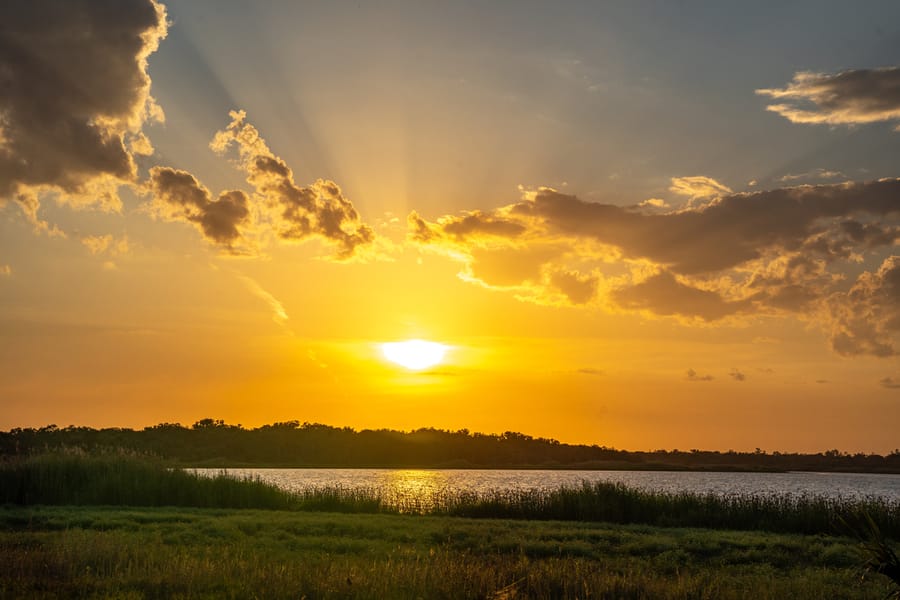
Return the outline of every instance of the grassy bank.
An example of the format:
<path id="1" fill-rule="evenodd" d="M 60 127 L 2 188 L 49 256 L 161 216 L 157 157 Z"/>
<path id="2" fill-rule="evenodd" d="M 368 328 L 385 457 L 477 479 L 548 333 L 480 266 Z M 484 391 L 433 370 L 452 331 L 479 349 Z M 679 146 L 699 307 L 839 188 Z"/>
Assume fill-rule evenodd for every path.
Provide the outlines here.
<path id="1" fill-rule="evenodd" d="M 217 508 L 247 508 L 377 513 L 411 513 L 480 518 L 588 521 L 678 527 L 694 527 L 802 533 L 848 533 L 840 520 L 854 521 L 865 512 L 885 535 L 900 539 L 900 503 L 881 500 L 851 501 L 810 498 L 758 497 L 741 496 L 726 498 L 710 495 L 652 493 L 631 489 L 618 484 L 594 483 L 547 492 L 534 490 L 474 494 L 453 492 L 415 499 L 392 498 L 385 492 L 371 489 L 321 488 L 293 494 L 256 480 L 238 480 L 226 476 L 206 477 L 171 467 L 160 461 L 117 453 L 99 455 L 49 454 L 0 464 L 0 503 L 23 505 L 80 505 L 175 506 Z"/>
<path id="2" fill-rule="evenodd" d="M 883 598 L 891 587 L 878 575 L 860 582 L 857 547 L 851 539 L 836 537 L 567 522 L 245 510 L 172 508 L 8 507 L 0 509 L 0 598 L 96 598 L 559 598 L 760 599 Z"/>

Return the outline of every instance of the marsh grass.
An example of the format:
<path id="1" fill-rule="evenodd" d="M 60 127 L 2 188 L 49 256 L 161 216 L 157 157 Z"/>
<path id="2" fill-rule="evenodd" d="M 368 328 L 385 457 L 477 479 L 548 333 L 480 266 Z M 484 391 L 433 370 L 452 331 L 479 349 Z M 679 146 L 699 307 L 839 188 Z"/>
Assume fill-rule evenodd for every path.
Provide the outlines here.
<path id="1" fill-rule="evenodd" d="M 803 498 L 727 498 L 642 492 L 614 484 L 592 484 L 546 492 L 443 493 L 416 499 L 393 497 L 375 489 L 328 487 L 289 493 L 255 479 L 234 479 L 223 472 L 212 477 L 172 468 L 157 459 L 117 452 L 88 455 L 76 452 L 38 456 L 0 464 L 0 598 L 40 597 L 55 598 L 597 598 L 636 599 L 883 598 L 894 590 L 882 575 L 860 578 L 859 541 L 831 534 L 840 515 L 868 513 L 883 547 L 891 548 L 885 537 L 898 531 L 898 506 L 880 500 L 852 503 Z"/>
<path id="2" fill-rule="evenodd" d="M 8 507 L 0 509 L 0 598 L 88 598 L 472 598 L 761 599 L 882 598 L 889 590 L 886 580 L 858 578 L 853 539 L 828 536 L 709 530 L 577 522 L 421 517 L 381 514 L 351 514 L 221 509 L 92 507 Z"/>
<path id="3" fill-rule="evenodd" d="M 861 558 L 861 569 L 863 577 L 871 575 L 882 575 L 894 583 L 890 592 L 885 596 L 885 600 L 900 600 L 900 558 L 870 515 L 864 513 L 853 520 L 843 518 L 839 519 L 845 530 L 859 541 L 857 548 Z"/>
<path id="4" fill-rule="evenodd" d="M 12 504 L 154 506 L 177 506 L 211 508 L 249 508 L 356 513 L 411 514 L 460 517 L 602 522 L 673 527 L 694 527 L 812 534 L 816 533 L 847 534 L 840 522 L 866 513 L 884 537 L 900 539 L 900 503 L 878 498 L 853 500 L 798 496 L 732 496 L 663 493 L 632 489 L 621 484 L 596 482 L 550 491 L 534 490 L 473 492 L 441 492 L 423 498 L 393 497 L 389 492 L 372 488 L 318 487 L 291 493 L 256 479 L 239 479 L 222 472 L 212 477 L 170 467 L 157 459 L 118 452 L 86 455 L 79 452 L 46 454 L 0 463 L 0 503 Z"/>
<path id="5" fill-rule="evenodd" d="M 171 506 L 283 509 L 292 508 L 296 502 L 294 496 L 262 481 L 250 478 L 238 479 L 227 475 L 224 471 L 215 477 L 203 477 L 185 470 L 167 467 L 165 463 L 156 458 L 115 451 L 87 455 L 76 450 L 35 456 L 0 463 L 0 502 L 13 504 Z"/>
<path id="6" fill-rule="evenodd" d="M 885 535 L 900 537 L 900 503 L 878 498 L 859 500 L 825 498 L 810 496 L 722 496 L 710 494 L 668 493 L 637 490 L 618 483 L 584 482 L 581 487 L 561 488 L 547 492 L 538 490 L 496 491 L 483 494 L 451 494 L 437 504 L 433 512 L 455 516 L 555 520 L 600 521 L 616 523 L 637 523 L 661 526 L 695 527 L 805 533 L 841 533 L 841 518 L 866 513 Z"/>

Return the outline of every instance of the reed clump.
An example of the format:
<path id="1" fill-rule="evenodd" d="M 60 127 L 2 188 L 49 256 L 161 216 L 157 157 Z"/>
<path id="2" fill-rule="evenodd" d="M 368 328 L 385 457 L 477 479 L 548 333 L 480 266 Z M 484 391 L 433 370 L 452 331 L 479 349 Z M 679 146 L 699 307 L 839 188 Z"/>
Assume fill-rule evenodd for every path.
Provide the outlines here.
<path id="1" fill-rule="evenodd" d="M 724 496 L 711 494 L 672 493 L 638 490 L 619 483 L 585 482 L 579 487 L 557 489 L 552 491 L 530 490 L 498 491 L 476 494 L 450 494 L 434 507 L 434 513 L 466 517 L 593 521 L 679 527 L 699 527 L 715 529 L 760 530 L 789 533 L 841 533 L 841 519 L 851 515 L 868 514 L 887 536 L 900 537 L 900 503 L 881 498 L 869 498 L 861 500 L 785 495 L 746 495 Z"/>
<path id="2" fill-rule="evenodd" d="M 294 506 L 295 498 L 290 494 L 257 479 L 232 477 L 223 472 L 213 477 L 205 477 L 182 469 L 172 468 L 157 458 L 120 451 L 111 451 L 89 454 L 73 450 L 38 455 L 0 463 L 0 503 L 13 504 L 163 506 L 177 506 L 207 508 L 244 508 L 287 509 Z"/>

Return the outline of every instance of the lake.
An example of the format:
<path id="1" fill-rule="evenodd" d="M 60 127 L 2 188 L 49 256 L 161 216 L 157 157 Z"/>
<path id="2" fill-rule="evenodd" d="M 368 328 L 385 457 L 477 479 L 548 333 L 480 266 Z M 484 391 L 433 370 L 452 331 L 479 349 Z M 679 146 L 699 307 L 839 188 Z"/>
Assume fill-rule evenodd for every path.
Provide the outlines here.
<path id="1" fill-rule="evenodd" d="M 333 486 L 375 489 L 385 498 L 407 501 L 415 499 L 426 502 L 437 495 L 456 492 L 479 492 L 535 489 L 550 490 L 562 486 L 575 487 L 586 481 L 616 482 L 644 490 L 674 493 L 683 492 L 729 496 L 812 496 L 849 499 L 877 497 L 900 503 L 900 475 L 892 474 L 822 473 L 802 472 L 774 473 L 562 470 L 500 470 L 408 469 L 310 469 L 234 468 L 226 470 L 228 474 L 238 477 L 256 477 L 290 491 Z M 199 473 L 213 476 L 223 469 L 195 469 Z"/>

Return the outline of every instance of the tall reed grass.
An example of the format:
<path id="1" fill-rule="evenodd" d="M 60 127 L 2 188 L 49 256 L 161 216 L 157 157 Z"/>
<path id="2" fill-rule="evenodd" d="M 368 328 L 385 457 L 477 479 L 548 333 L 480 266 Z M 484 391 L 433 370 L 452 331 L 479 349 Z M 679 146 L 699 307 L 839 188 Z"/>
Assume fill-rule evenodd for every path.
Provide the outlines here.
<path id="1" fill-rule="evenodd" d="M 841 519 L 851 515 L 868 514 L 887 536 L 900 537 L 900 503 L 880 498 L 857 500 L 802 496 L 738 495 L 734 496 L 646 491 L 630 488 L 620 483 L 584 482 L 581 487 L 561 488 L 547 492 L 538 490 L 497 491 L 481 494 L 451 494 L 435 507 L 434 513 L 458 516 L 524 519 L 596 521 L 667 526 L 754 530 L 801 533 L 843 533 Z"/>
<path id="2" fill-rule="evenodd" d="M 174 506 L 221 508 L 250 508 L 365 513 L 396 513 L 488 518 L 611 522 L 673 527 L 694 527 L 800 533 L 847 533 L 840 523 L 865 513 L 885 536 L 900 540 L 900 502 L 878 498 L 855 500 L 800 496 L 723 496 L 641 491 L 617 483 L 585 482 L 579 487 L 564 487 L 551 491 L 533 490 L 474 492 L 448 491 L 421 497 L 394 497 L 390 492 L 373 488 L 319 487 L 291 493 L 256 479 L 235 479 L 223 471 L 212 478 L 169 466 L 157 459 L 120 453 L 89 455 L 74 453 L 53 453 L 0 463 L 0 503 L 15 504 Z"/>
<path id="3" fill-rule="evenodd" d="M 295 496 L 256 479 L 236 479 L 223 473 L 214 477 L 204 477 L 178 468 L 170 468 L 159 459 L 122 452 L 107 452 L 89 455 L 76 451 L 31 456 L 24 459 L 0 463 L 0 503 L 19 504 L 168 506 L 214 508 L 245 508 L 288 509 L 295 505 Z"/>

